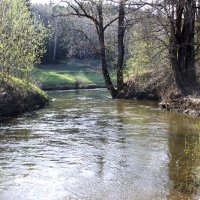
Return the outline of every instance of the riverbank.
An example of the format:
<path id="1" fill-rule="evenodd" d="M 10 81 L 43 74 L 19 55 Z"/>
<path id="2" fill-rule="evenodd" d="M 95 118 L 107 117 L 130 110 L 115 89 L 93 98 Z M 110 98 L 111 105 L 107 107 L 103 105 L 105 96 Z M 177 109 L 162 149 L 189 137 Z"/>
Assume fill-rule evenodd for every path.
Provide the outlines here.
<path id="1" fill-rule="evenodd" d="M 5 80 L 1 80 L 0 95 L 0 117 L 8 116 L 12 116 L 23 113 L 29 111 L 31 111 L 39 109 L 43 107 L 48 103 L 49 99 L 46 93 L 34 85 L 25 82 L 19 79 L 13 77 L 9 77 L 11 78 Z"/>
<path id="2" fill-rule="evenodd" d="M 126 83 L 127 89 L 124 94 L 124 98 L 135 98 L 144 100 L 148 100 L 159 101 L 159 107 L 164 110 L 168 111 L 172 111 L 179 112 L 189 115 L 196 116 L 200 116 L 200 97 L 198 94 L 197 89 L 193 90 L 191 89 L 190 95 L 184 95 L 178 91 L 176 87 L 174 82 L 173 77 L 169 70 L 158 70 L 156 71 L 148 71 L 138 75 L 133 76 L 128 79 Z"/>
<path id="3" fill-rule="evenodd" d="M 169 101 L 164 100 L 159 104 L 160 108 L 161 108 L 168 111 L 172 111 L 181 112 L 185 114 L 196 116 L 200 116 L 200 97 L 196 98 L 192 98 L 189 96 L 185 97 L 182 97 L 177 99 L 173 99 Z"/>
<path id="4" fill-rule="evenodd" d="M 53 87 L 47 86 L 42 86 L 41 89 L 45 91 L 49 91 L 60 90 L 70 90 L 85 89 L 94 89 L 103 88 L 107 88 L 104 86 L 98 86 L 95 84 L 90 84 L 86 85 L 72 86 L 51 86 Z"/>
<path id="5" fill-rule="evenodd" d="M 139 73 L 131 75 L 126 81 L 127 86 L 123 94 L 122 93 L 122 98 L 131 99 L 135 98 L 145 100 L 150 100 L 162 102 L 159 104 L 161 109 L 171 111 L 182 112 L 186 114 L 200 116 L 200 111 L 199 113 L 198 107 L 195 103 L 198 99 L 198 98 L 193 102 L 189 96 L 183 96 L 178 93 L 175 86 L 170 69 L 156 69 L 158 70 L 150 71 L 152 70 L 140 71 Z M 101 70 L 99 67 L 99 61 L 92 60 L 79 60 L 77 59 L 70 63 L 65 63 L 49 65 L 43 65 L 39 66 L 35 73 L 36 78 L 41 81 L 41 89 L 46 91 L 59 90 L 86 89 L 105 88 L 105 83 L 102 74 Z"/>
<path id="6" fill-rule="evenodd" d="M 149 71 L 145 71 L 138 73 L 134 74 L 128 77 L 125 84 L 127 86 L 122 97 L 130 99 L 135 98 L 143 100 L 161 101 L 163 97 L 170 89 L 172 90 L 171 86 L 172 81 L 171 74 L 166 70 L 161 70 L 153 71 L 147 70 Z"/>

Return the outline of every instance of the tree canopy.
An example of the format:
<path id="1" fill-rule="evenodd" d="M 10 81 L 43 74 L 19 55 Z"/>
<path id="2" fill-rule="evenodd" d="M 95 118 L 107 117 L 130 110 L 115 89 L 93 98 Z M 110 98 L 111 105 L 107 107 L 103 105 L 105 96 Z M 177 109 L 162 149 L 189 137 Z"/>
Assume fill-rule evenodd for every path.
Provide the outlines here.
<path id="1" fill-rule="evenodd" d="M 27 2 L 23 0 L 1 0 L 0 3 L 0 62 L 1 72 L 3 75 L 3 77 L 11 75 L 25 79 L 29 79 L 31 70 L 35 67 L 36 64 L 40 62 L 40 55 L 45 52 L 43 47 L 47 32 L 42 23 L 30 12 L 30 8 Z"/>

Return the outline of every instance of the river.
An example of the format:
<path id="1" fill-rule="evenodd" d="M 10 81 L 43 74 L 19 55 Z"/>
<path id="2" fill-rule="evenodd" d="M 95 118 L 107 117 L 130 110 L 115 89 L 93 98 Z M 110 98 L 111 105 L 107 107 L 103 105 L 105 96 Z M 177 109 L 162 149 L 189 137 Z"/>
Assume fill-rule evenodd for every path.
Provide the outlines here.
<path id="1" fill-rule="evenodd" d="M 157 200 L 165 199 L 169 200 L 200 199 L 200 119 L 193 117 L 189 117 L 182 114 L 158 110 L 158 104 L 154 102 L 131 100 L 112 100 L 106 90 L 54 91 L 48 94 L 56 99 L 44 109 L 19 116 L 15 118 L 6 118 L 0 120 L 0 200 L 70 200 L 74 199 L 87 200 Z"/>

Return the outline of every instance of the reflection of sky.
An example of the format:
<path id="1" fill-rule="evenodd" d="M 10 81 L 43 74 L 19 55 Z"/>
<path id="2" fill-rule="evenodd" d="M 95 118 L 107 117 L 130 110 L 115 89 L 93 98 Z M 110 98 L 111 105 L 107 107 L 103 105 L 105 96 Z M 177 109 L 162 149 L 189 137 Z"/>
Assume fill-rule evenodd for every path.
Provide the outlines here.
<path id="1" fill-rule="evenodd" d="M 96 90 L 67 91 L 54 91 L 47 93 L 56 100 L 48 108 L 11 119 L 0 120 L 0 199 L 18 199 L 22 200 L 33 199 L 108 199 L 120 200 L 131 199 L 137 200 L 184 199 L 199 199 L 200 194 L 199 181 L 200 145 L 198 119 L 171 112 L 166 113 L 157 109 L 157 103 L 131 100 L 112 100 L 105 89 Z"/>

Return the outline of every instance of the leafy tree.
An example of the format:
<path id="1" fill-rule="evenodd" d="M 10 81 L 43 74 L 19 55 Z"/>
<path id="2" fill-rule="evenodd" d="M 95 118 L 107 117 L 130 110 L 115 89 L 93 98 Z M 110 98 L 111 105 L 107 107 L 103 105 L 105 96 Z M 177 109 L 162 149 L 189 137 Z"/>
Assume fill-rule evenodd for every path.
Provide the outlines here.
<path id="1" fill-rule="evenodd" d="M 157 23 L 157 17 L 155 14 L 149 13 L 146 11 L 141 11 L 138 16 L 136 16 L 139 20 L 131 29 L 129 33 L 128 48 L 129 59 L 127 63 L 128 67 L 127 71 L 131 73 L 129 75 L 142 72 L 156 70 L 163 68 L 167 68 L 169 69 L 168 48 L 167 42 L 167 38 L 161 27 Z"/>
<path id="2" fill-rule="evenodd" d="M 24 79 L 29 80 L 30 78 L 31 72 L 35 65 L 39 63 L 41 54 L 45 51 L 43 47 L 46 36 L 46 30 L 43 25 L 29 10 L 30 8 L 24 0 L 1 0 L 0 3 L 0 60 L 1 74 L 3 74 L 3 77 L 7 77 L 11 75 Z"/>

